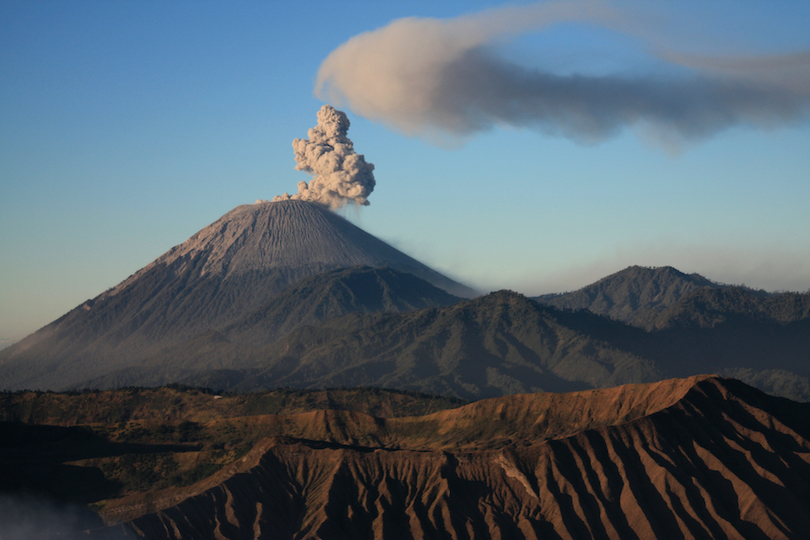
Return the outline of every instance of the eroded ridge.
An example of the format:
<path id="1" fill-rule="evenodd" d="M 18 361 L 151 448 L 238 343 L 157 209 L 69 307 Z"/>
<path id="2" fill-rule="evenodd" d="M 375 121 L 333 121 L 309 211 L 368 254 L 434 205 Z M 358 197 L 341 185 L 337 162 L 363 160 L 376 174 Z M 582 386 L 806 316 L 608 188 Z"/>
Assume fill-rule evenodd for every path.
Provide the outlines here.
<path id="1" fill-rule="evenodd" d="M 158 492 L 127 520 L 138 533 L 150 538 L 620 538 L 797 538 L 810 528 L 810 427 L 806 420 L 810 406 L 768 396 L 736 381 L 711 377 L 694 378 L 568 394 L 536 394 L 493 399 L 423 417 L 384 420 L 355 413 L 332 411 L 292 415 L 287 422 L 318 440 L 282 436 L 266 439 L 236 464 L 162 502 Z"/>

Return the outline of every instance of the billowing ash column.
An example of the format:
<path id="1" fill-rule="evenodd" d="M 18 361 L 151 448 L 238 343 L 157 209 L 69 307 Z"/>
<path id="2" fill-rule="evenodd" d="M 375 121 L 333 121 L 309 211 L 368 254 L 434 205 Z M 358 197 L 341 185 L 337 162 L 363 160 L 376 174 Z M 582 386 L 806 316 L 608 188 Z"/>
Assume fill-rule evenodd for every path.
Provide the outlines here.
<path id="1" fill-rule="evenodd" d="M 286 194 L 274 197 L 273 201 L 293 199 L 302 200 L 318 203 L 333 209 L 339 208 L 350 202 L 359 205 L 369 205 L 368 198 L 376 184 L 373 173 L 374 165 L 366 162 L 364 156 L 355 152 L 352 141 L 346 136 L 350 123 L 345 113 L 337 110 L 329 105 L 324 105 L 317 114 L 318 125 L 308 131 L 308 139 L 295 139 L 292 144 L 297 164 L 295 169 L 309 172 L 313 177 L 309 183 L 302 181 L 298 183 L 298 193 L 292 195 Z"/>

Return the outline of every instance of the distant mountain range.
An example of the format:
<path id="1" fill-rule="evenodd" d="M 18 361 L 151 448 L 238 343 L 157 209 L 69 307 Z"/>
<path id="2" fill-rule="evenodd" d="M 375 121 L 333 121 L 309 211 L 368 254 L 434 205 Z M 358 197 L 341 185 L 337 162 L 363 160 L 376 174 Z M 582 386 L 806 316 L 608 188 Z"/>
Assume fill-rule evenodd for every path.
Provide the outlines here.
<path id="1" fill-rule="evenodd" d="M 710 372 L 738 377 L 774 394 L 810 401 L 810 340 L 809 295 L 791 293 L 768 295 L 738 287 L 707 287 L 686 293 L 664 310 L 647 312 L 661 327 L 644 330 L 585 310 L 561 310 L 535 302 L 517 293 L 502 291 L 464 302 L 430 295 L 434 307 L 418 310 L 359 309 L 354 302 L 342 302 L 338 297 L 355 298 L 368 286 L 362 284 L 383 271 L 360 268 L 338 271 L 304 280 L 299 286 L 289 288 L 260 312 L 222 330 L 208 332 L 182 344 L 164 350 L 140 363 L 83 383 L 89 387 L 150 386 L 172 382 L 242 391 L 279 387 L 378 386 L 458 396 L 467 400 L 536 391 L 570 391 Z M 312 317 L 311 291 L 336 291 L 342 294 L 317 295 L 318 303 L 333 306 L 328 316 Z M 390 290 L 398 279 L 417 279 L 389 269 L 384 272 Z M 628 269 L 627 279 L 637 279 L 636 269 Z"/>
<path id="2" fill-rule="evenodd" d="M 738 377 L 771 393 L 810 401 L 810 294 L 767 292 L 717 284 L 697 274 L 687 275 L 669 267 L 653 268 L 631 267 L 574 292 L 531 299 L 506 290 L 467 300 L 476 293 L 417 262 L 319 206 L 298 200 L 238 207 L 117 286 L 0 353 L 0 380 L 6 389 L 153 386 L 173 382 L 233 390 L 252 390 L 277 387 L 378 386 L 478 399 L 522 392 L 582 390 L 711 372 Z"/>
<path id="3" fill-rule="evenodd" d="M 182 345 L 165 351 L 122 373 L 90 382 L 88 386 L 154 385 L 175 379 L 190 384 L 245 391 L 272 387 L 379 386 L 459 396 L 468 400 L 522 392 L 563 391 L 613 386 L 629 382 L 651 382 L 669 376 L 684 376 L 704 372 L 718 372 L 748 380 L 773 393 L 803 400 L 810 399 L 808 352 L 810 348 L 810 320 L 804 319 L 787 324 L 738 320 L 707 327 L 675 327 L 650 333 L 585 311 L 565 312 L 542 306 L 520 295 L 504 291 L 451 306 L 401 313 L 365 314 L 355 313 L 299 328 L 275 342 L 251 347 L 235 335 L 231 340 L 219 333 L 210 333 Z"/>
<path id="4" fill-rule="evenodd" d="M 686 294 L 676 302 L 659 313 L 640 314 L 637 320 L 643 327 L 652 330 L 660 330 L 674 328 L 711 328 L 725 324 L 751 322 L 785 325 L 807 319 L 810 315 L 810 293 L 778 293 L 770 294 L 741 287 L 725 287 L 723 288 L 701 288 Z"/>
<path id="5" fill-rule="evenodd" d="M 428 308 L 415 311 L 362 314 L 355 312 L 311 325 L 302 325 L 281 339 L 263 344 L 255 342 L 256 326 L 229 333 L 211 332 L 175 347 L 169 348 L 133 367 L 88 382 L 87 386 L 158 385 L 171 380 L 234 390 L 252 390 L 271 387 L 354 386 L 380 386 L 477 399 L 513 393 L 541 391 L 565 391 L 633 382 L 659 380 L 663 375 L 648 361 L 602 340 L 600 334 L 621 333 L 642 336 L 645 332 L 589 313 L 568 314 L 541 305 L 518 294 L 503 291 L 443 308 Z M 349 276 L 363 270 L 348 271 Z"/>

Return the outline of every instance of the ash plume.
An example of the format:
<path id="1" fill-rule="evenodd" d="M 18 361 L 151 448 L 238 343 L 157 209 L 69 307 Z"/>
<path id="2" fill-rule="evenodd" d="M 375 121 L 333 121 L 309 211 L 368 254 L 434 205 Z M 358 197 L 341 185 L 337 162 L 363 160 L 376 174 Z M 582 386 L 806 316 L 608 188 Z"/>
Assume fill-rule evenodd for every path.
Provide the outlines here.
<path id="1" fill-rule="evenodd" d="M 386 27 L 355 36 L 332 52 L 320 66 L 315 88 L 316 96 L 349 106 L 356 114 L 384 123 L 408 135 L 446 135 L 462 137 L 503 125 L 534 129 L 588 143 L 598 142 L 632 125 L 665 141 L 699 140 L 736 125 L 770 128 L 805 120 L 810 106 L 810 55 L 803 53 L 755 58 L 716 59 L 693 57 L 664 50 L 654 44 L 653 31 L 626 13 L 620 13 L 604 2 L 546 2 L 520 7 L 510 7 L 447 20 L 411 18 L 395 20 Z M 496 46 L 513 37 L 565 22 L 596 25 L 643 40 L 671 75 L 656 73 L 599 75 L 561 74 L 515 64 L 496 51 Z"/>
<path id="2" fill-rule="evenodd" d="M 350 123 L 345 113 L 337 110 L 329 105 L 324 105 L 317 114 L 318 125 L 308 131 L 308 139 L 295 139 L 292 144 L 297 164 L 295 169 L 310 173 L 313 177 L 309 183 L 302 181 L 298 183 L 298 193 L 292 195 L 286 194 L 274 197 L 273 201 L 295 199 L 313 202 L 335 209 L 339 208 L 350 202 L 359 205 L 369 205 L 368 198 L 376 184 L 373 173 L 374 165 L 366 162 L 364 156 L 354 151 L 353 142 L 346 136 Z"/>

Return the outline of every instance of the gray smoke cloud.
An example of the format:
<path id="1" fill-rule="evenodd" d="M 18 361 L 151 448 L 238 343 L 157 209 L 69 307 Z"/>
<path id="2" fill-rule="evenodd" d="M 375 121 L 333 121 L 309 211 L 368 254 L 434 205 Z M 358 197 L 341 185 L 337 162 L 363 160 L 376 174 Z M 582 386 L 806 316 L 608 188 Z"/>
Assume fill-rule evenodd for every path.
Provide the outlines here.
<path id="1" fill-rule="evenodd" d="M 292 195 L 286 194 L 274 197 L 273 201 L 295 199 L 313 202 L 336 209 L 350 202 L 359 205 L 369 205 L 368 198 L 376 184 L 373 173 L 374 165 L 366 162 L 364 156 L 355 152 L 352 141 L 346 136 L 350 123 L 346 114 L 328 105 L 324 105 L 317 114 L 318 125 L 308 131 L 308 139 L 294 139 L 292 145 L 295 153 L 296 169 L 314 175 L 309 183 L 302 181 L 298 183 L 298 193 Z"/>
<path id="2" fill-rule="evenodd" d="M 655 55 L 677 75 L 561 75 L 517 65 L 497 53 L 494 47 L 512 37 L 563 22 L 579 22 L 603 27 L 651 42 L 650 31 L 627 14 L 618 12 L 605 2 L 548 2 L 500 9 L 447 20 L 411 18 L 399 19 L 380 29 L 355 36 L 332 52 L 320 66 L 315 87 L 317 97 L 348 106 L 357 114 L 384 123 L 408 135 L 448 134 L 462 137 L 502 125 L 530 128 L 588 143 L 600 141 L 632 125 L 671 141 L 701 139 L 738 124 L 770 128 L 806 119 L 810 102 L 810 54 L 804 53 L 781 56 L 713 60 L 658 50 Z"/>
<path id="3" fill-rule="evenodd" d="M 109 540 L 133 540 L 137 537 L 122 526 L 106 528 L 100 517 L 86 507 L 74 504 L 60 504 L 43 497 L 37 497 L 32 494 L 22 494 L 18 495 L 0 494 L 0 540 L 72 540 L 92 538 L 103 538 Z"/>

